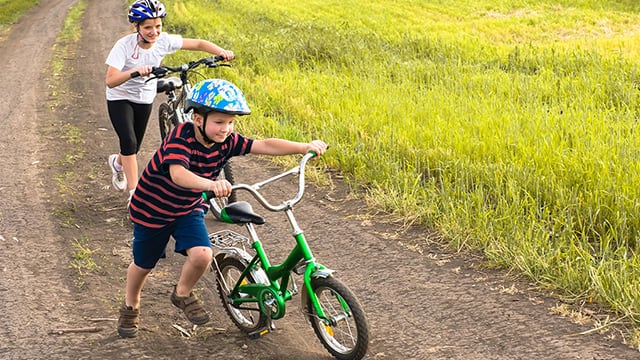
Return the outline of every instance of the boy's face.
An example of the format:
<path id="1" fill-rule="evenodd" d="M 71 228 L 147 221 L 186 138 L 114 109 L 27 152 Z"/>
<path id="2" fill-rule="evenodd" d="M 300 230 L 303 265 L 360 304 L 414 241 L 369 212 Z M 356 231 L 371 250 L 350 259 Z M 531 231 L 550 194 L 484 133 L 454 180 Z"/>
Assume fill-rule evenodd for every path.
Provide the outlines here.
<path id="1" fill-rule="evenodd" d="M 210 112 L 207 116 L 206 126 L 204 130 L 207 136 L 216 143 L 222 143 L 234 130 L 234 123 L 236 116 L 233 115 L 215 112 Z M 194 120 L 196 126 L 201 127 L 203 122 L 203 116 L 197 116 Z"/>

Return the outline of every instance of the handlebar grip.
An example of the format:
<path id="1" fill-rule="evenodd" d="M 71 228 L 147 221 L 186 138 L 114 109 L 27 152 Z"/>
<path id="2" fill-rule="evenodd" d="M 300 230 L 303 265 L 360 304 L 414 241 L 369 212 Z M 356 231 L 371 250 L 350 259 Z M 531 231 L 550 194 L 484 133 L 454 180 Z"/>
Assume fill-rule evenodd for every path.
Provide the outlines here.
<path id="1" fill-rule="evenodd" d="M 156 75 L 162 75 L 166 73 L 167 72 L 164 68 L 160 67 L 154 67 L 156 66 L 152 67 L 152 74 Z M 135 78 L 141 76 L 140 72 L 136 71 L 133 71 L 130 76 L 131 78 Z"/>
<path id="2" fill-rule="evenodd" d="M 307 152 L 313 154 L 313 157 L 317 157 L 318 155 L 318 153 L 312 150 L 310 150 Z M 328 144 L 326 148 L 328 150 L 330 147 Z"/>
<path id="3" fill-rule="evenodd" d="M 219 55 L 215 55 L 217 56 L 214 56 L 213 60 L 217 62 L 219 61 L 223 61 L 224 59 L 225 58 Z"/>
<path id="4" fill-rule="evenodd" d="M 212 191 L 206 191 L 202 193 L 202 198 L 206 201 L 210 201 L 210 200 L 215 198 L 216 196 L 214 192 Z"/>

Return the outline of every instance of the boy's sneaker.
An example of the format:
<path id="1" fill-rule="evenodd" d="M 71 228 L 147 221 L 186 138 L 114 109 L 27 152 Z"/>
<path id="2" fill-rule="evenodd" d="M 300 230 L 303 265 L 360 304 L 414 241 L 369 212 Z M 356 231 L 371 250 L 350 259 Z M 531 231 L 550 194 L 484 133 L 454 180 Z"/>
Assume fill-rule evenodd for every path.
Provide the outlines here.
<path id="1" fill-rule="evenodd" d="M 119 314 L 119 318 L 117 324 L 117 330 L 119 335 L 124 338 L 129 338 L 134 337 L 137 335 L 139 319 L 139 309 L 135 309 L 123 303 L 120 309 Z"/>
<path id="2" fill-rule="evenodd" d="M 176 291 L 175 285 L 171 296 L 171 300 L 174 305 L 182 310 L 189 321 L 197 325 L 202 325 L 206 324 L 209 320 L 209 316 L 205 310 L 201 302 L 192 292 L 186 297 L 181 297 L 177 296 Z"/>
<path id="3" fill-rule="evenodd" d="M 118 156 L 117 154 L 113 154 L 109 156 L 108 162 L 113 174 L 112 183 L 115 189 L 121 191 L 125 190 L 127 186 L 127 181 L 123 169 L 121 165 L 117 164 L 117 160 Z"/>

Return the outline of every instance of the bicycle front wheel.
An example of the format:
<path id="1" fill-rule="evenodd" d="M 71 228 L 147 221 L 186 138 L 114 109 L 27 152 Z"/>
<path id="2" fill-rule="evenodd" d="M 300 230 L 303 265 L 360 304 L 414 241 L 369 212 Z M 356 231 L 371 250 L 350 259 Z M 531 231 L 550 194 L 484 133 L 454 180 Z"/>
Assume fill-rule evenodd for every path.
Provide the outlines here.
<path id="1" fill-rule="evenodd" d="M 354 294 L 343 284 L 332 276 L 326 278 L 315 278 L 311 280 L 311 286 L 325 315 L 325 319 L 320 318 L 310 299 L 308 300 L 309 318 L 315 333 L 325 348 L 336 358 L 342 360 L 359 360 L 366 354 L 368 347 L 368 327 L 365 313 Z"/>
<path id="2" fill-rule="evenodd" d="M 176 113 L 172 109 L 169 104 L 165 103 L 161 103 L 159 107 L 158 114 L 159 126 L 161 139 L 164 139 L 168 134 L 178 123 Z"/>

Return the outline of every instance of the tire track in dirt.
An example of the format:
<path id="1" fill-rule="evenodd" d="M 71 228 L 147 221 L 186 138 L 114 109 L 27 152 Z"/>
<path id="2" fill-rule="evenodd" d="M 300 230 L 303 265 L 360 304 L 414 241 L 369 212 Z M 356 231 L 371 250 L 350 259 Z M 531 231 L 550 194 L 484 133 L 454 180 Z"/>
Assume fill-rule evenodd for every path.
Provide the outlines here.
<path id="1" fill-rule="evenodd" d="M 42 349 L 56 344 L 57 340 L 48 335 L 48 331 L 58 325 L 62 326 L 74 316 L 69 301 L 69 291 L 60 272 L 68 267 L 65 245 L 55 233 L 54 222 L 50 217 L 40 194 L 44 191 L 56 188 L 51 179 L 45 178 L 40 165 L 46 153 L 52 150 L 37 136 L 46 111 L 47 83 L 43 81 L 51 52 L 51 47 L 69 8 L 76 1 L 68 0 L 51 0 L 42 2 L 38 8 L 31 10 L 0 44 L 0 60 L 5 76 L 0 83 L 0 91 L 5 99 L 0 104 L 5 132 L 0 139 L 0 163 L 4 167 L 0 184 L 0 302 L 0 314 L 4 315 L 0 330 L 0 358 L 37 358 L 42 355 Z"/>

